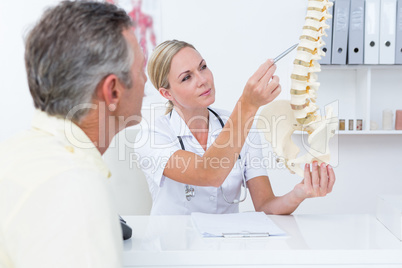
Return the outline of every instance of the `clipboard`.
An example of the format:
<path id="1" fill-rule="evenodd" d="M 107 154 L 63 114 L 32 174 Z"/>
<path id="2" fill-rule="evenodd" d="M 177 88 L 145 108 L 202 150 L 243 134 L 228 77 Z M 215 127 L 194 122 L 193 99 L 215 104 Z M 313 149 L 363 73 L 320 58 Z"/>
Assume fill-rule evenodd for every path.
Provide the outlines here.
<path id="1" fill-rule="evenodd" d="M 263 212 L 249 212 L 225 214 L 210 214 L 197 212 L 193 212 L 191 215 L 192 221 L 195 228 L 202 237 L 207 238 L 254 238 L 261 237 L 284 236 L 287 234 L 279 227 Z"/>
<path id="2" fill-rule="evenodd" d="M 239 233 L 223 233 L 223 237 L 226 238 L 246 238 L 263 237 L 268 237 L 270 236 L 268 232 L 255 233 L 245 232 L 241 232 Z"/>

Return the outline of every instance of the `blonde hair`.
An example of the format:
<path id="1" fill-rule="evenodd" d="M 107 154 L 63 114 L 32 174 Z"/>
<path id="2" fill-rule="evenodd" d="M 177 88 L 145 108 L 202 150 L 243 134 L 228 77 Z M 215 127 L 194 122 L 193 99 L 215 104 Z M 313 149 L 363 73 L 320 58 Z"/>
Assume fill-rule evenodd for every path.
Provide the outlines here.
<path id="1" fill-rule="evenodd" d="M 196 50 L 194 46 L 190 44 L 183 41 L 173 40 L 167 40 L 157 46 L 150 57 L 147 65 L 148 75 L 150 80 L 156 89 L 163 88 L 169 89 L 170 85 L 168 80 L 168 76 L 170 71 L 172 59 L 182 48 L 188 47 L 192 48 Z M 165 113 L 166 114 L 170 113 L 173 109 L 173 103 L 169 100 L 167 104 L 167 109 Z"/>

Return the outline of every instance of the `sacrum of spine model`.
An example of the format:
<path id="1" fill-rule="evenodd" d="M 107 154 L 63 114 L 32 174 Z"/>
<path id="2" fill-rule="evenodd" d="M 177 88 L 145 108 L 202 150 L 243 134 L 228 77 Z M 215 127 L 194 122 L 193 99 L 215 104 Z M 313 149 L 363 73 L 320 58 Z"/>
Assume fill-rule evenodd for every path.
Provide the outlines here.
<path id="1" fill-rule="evenodd" d="M 267 105 L 261 112 L 257 121 L 257 128 L 264 129 L 266 139 L 270 142 L 279 162 L 283 162 L 290 171 L 304 178 L 304 164 L 316 161 L 320 164 L 330 162 L 329 142 L 330 138 L 334 136 L 338 127 L 338 118 L 333 116 L 332 107 L 327 107 L 325 116 L 321 116 L 317 113 L 318 107 L 316 104 L 317 92 L 320 84 L 317 80 L 318 77 L 316 73 L 321 71 L 320 65 L 317 61 L 326 54 L 320 48 L 326 44 L 322 41 L 322 36 L 326 35 L 325 30 L 330 27 L 326 24 L 326 20 L 331 17 L 327 9 L 334 4 L 326 0 L 309 0 L 305 22 L 299 44 L 297 48 L 297 52 L 291 77 L 291 100 L 281 100 L 275 101 Z M 308 133 L 308 144 L 307 152 L 303 155 L 298 157 L 300 150 L 296 144 L 291 140 L 292 133 L 297 130 Z"/>

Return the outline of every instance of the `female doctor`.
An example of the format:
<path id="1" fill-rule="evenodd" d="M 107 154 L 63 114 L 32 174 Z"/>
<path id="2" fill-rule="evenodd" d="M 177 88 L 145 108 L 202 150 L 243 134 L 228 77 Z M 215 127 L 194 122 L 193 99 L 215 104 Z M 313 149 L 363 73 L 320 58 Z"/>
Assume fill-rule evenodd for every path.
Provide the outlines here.
<path id="1" fill-rule="evenodd" d="M 315 161 L 311 169 L 309 164 L 305 165 L 304 179 L 290 192 L 280 197 L 275 196 L 271 187 L 266 168 L 262 165 L 256 165 L 254 160 L 263 159 L 261 149 L 254 148 L 253 144 L 261 144 L 257 133 L 249 133 L 253 119 L 259 107 L 268 103 L 275 99 L 281 91 L 278 77 L 274 75 L 276 68 L 272 60 L 267 60 L 249 79 L 232 113 L 209 107 L 215 102 L 215 91 L 213 75 L 205 60 L 192 45 L 182 41 L 170 40 L 162 43 L 156 47 L 148 62 L 148 72 L 150 80 L 162 96 L 168 100 L 171 106 L 165 115 L 157 119 L 149 129 L 142 131 L 139 136 L 149 138 L 147 143 L 137 150 L 140 165 L 145 174 L 153 200 L 151 215 L 188 214 L 192 212 L 217 213 L 237 213 L 239 204 L 244 198 L 241 194 L 242 185 L 248 187 L 256 211 L 263 211 L 268 214 L 291 214 L 305 198 L 324 196 L 332 190 L 336 177 L 331 166 L 323 164 L 319 167 Z"/>

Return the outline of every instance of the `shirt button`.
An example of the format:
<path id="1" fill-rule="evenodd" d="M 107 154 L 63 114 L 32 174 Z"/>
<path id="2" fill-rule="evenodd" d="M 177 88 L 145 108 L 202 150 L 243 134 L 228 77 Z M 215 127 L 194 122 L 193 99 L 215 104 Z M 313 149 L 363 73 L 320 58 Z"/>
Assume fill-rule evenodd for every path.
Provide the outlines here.
<path id="1" fill-rule="evenodd" d="M 215 199 L 215 197 L 214 196 L 210 196 L 209 199 L 210 201 L 214 201 Z"/>
<path id="2" fill-rule="evenodd" d="M 71 153 L 74 153 L 74 147 L 70 146 L 65 146 L 65 149 Z"/>

